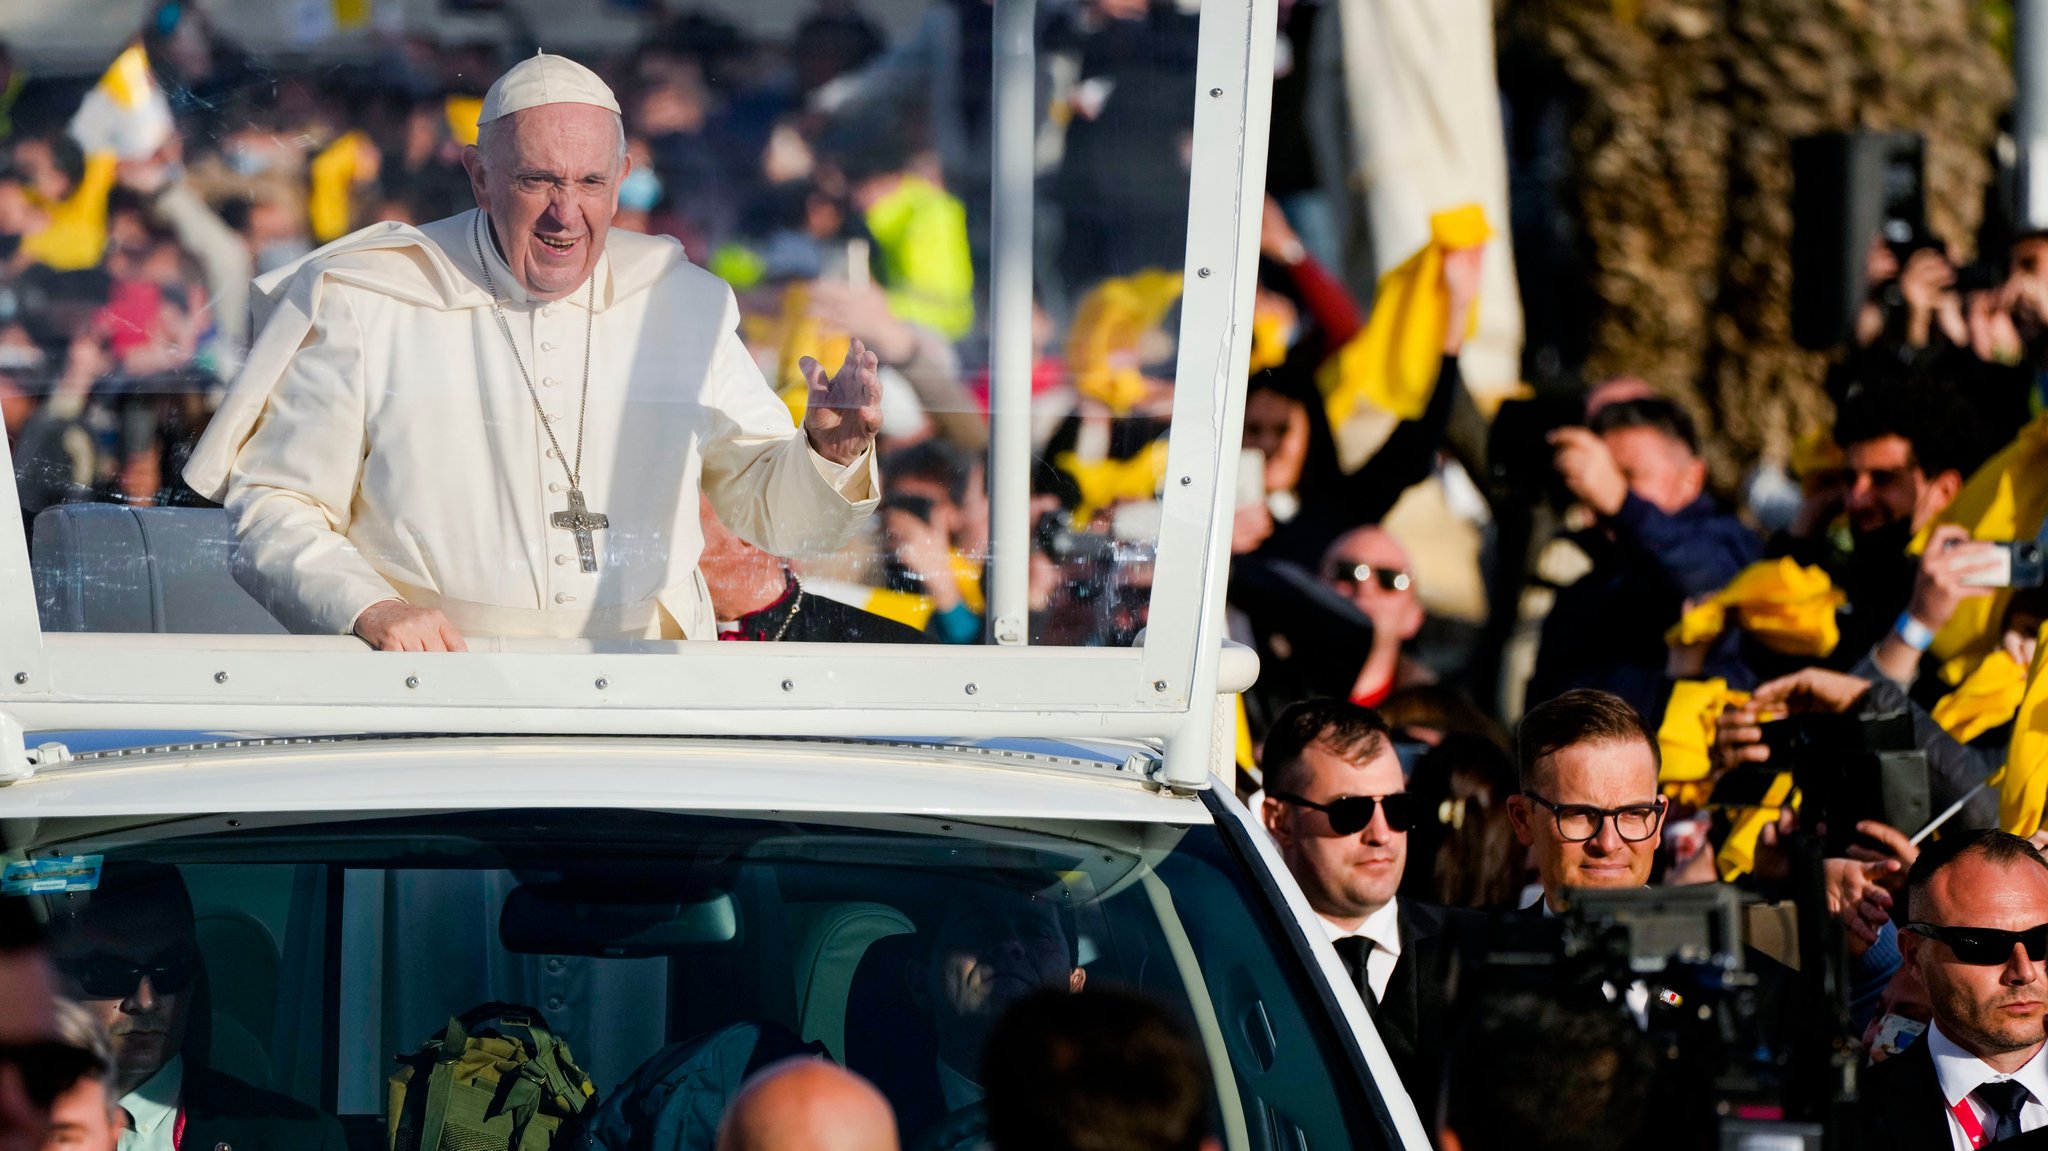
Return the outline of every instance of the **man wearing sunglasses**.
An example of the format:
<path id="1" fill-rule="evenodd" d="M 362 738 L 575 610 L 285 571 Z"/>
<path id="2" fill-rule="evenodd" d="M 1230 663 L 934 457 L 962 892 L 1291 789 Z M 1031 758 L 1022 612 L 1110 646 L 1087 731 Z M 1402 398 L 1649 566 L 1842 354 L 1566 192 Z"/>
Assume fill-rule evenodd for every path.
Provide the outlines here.
<path id="1" fill-rule="evenodd" d="M 106 864 L 93 891 L 49 896 L 52 955 L 62 992 L 80 1003 L 105 1028 L 116 1059 L 116 1084 L 127 1129 L 120 1151 L 202 1151 L 225 1144 L 239 1151 L 307 1148 L 316 1151 L 342 1151 L 344 1143 L 337 1121 L 299 1102 L 250 1085 L 206 1066 L 205 1053 L 190 1042 L 195 1004 L 203 998 L 203 962 L 198 948 L 192 900 L 179 872 L 169 865 L 123 861 Z"/>
<path id="2" fill-rule="evenodd" d="M 1434 1114 L 1445 1033 L 1450 1030 L 1448 988 L 1455 943 L 1479 919 L 1475 913 L 1418 904 L 1395 897 L 1406 863 L 1408 834 L 1421 815 L 1406 786 L 1387 723 L 1375 711 L 1344 701 L 1317 698 L 1289 706 L 1276 720 L 1265 740 L 1263 821 L 1364 1000 L 1401 1079 L 1423 1115 Z"/>
<path id="3" fill-rule="evenodd" d="M 54 1009 L 55 993 L 39 927 L 23 898 L 0 896 L 0 1151 L 37 1151 L 43 1141 L 55 1099 L 92 1068 L 91 1054 L 63 1042 Z"/>
<path id="4" fill-rule="evenodd" d="M 1529 710 L 1516 733 L 1522 793 L 1507 799 L 1510 818 L 1520 841 L 1531 848 L 1544 892 L 1542 906 L 1548 914 L 1562 909 L 1571 887 L 1630 888 L 1647 885 L 1660 841 L 1666 802 L 1658 791 L 1659 749 L 1639 714 L 1617 695 L 1585 689 L 1567 692 Z"/>
<path id="5" fill-rule="evenodd" d="M 1416 588 L 1411 560 L 1399 540 L 1379 526 L 1365 526 L 1348 531 L 1330 545 L 1321 569 L 1324 583 L 1355 605 L 1373 623 L 1372 638 L 1348 693 L 1352 702 L 1375 707 L 1396 688 L 1435 682 L 1435 673 L 1405 654 L 1404 647 L 1419 633 L 1425 621 L 1425 610 Z"/>
<path id="6" fill-rule="evenodd" d="M 1864 1100 L 1862 1149 L 1869 1151 L 1939 1148 L 1974 1149 L 2048 1126 L 2048 1059 L 2043 1059 L 2044 1017 L 2048 1017 L 2048 865 L 2027 840 L 2000 831 L 1988 830 L 1948 836 L 1923 849 L 1907 878 L 1907 905 L 1899 940 L 1906 964 L 1921 978 L 1934 1009 L 1926 1038 L 1865 1072 L 1860 1093 Z"/>

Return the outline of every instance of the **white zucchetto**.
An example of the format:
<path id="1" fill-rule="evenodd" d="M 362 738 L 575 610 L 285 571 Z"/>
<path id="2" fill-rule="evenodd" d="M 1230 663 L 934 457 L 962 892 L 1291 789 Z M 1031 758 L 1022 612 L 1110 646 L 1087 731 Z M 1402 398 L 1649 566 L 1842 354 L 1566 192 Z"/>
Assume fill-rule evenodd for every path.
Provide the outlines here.
<path id="1" fill-rule="evenodd" d="M 621 115 L 621 109 L 612 91 L 595 72 L 567 57 L 538 52 L 535 56 L 522 61 L 510 69 L 492 84 L 485 96 L 477 122 L 479 127 L 509 114 L 546 104 L 569 103 L 590 104 Z"/>

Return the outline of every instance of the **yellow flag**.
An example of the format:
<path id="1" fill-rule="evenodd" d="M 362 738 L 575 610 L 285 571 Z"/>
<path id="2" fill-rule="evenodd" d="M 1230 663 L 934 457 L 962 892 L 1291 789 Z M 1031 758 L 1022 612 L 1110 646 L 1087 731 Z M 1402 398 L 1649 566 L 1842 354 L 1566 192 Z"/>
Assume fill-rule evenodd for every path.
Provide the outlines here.
<path id="1" fill-rule="evenodd" d="M 2048 512 L 2048 412 L 2027 423 L 2012 443 L 1995 455 L 1968 479 L 1954 501 L 1914 542 L 1912 552 L 1920 554 L 1934 525 L 1952 523 L 1968 528 L 1973 539 L 1997 541 L 2028 540 L 2036 537 Z M 1944 663 L 1943 676 L 1951 683 L 1959 682 L 1963 671 L 1997 647 L 2012 591 L 2003 588 L 1994 595 L 1963 600 L 1946 626 L 1938 632 L 1930 651 Z"/>
<path id="2" fill-rule="evenodd" d="M 1084 461 L 1074 452 L 1061 452 L 1053 459 L 1054 465 L 1072 478 L 1080 491 L 1080 500 L 1071 517 L 1076 524 L 1087 523 L 1099 511 L 1119 502 L 1155 499 L 1166 471 L 1167 443 L 1163 438 L 1151 442 L 1131 458 Z"/>
<path id="3" fill-rule="evenodd" d="M 1762 830 L 1778 821 L 1787 805 L 1797 810 L 1800 796 L 1793 788 L 1793 776 L 1789 773 L 1779 773 L 1766 793 L 1762 806 L 1742 809 L 1733 814 L 1731 831 L 1716 857 L 1717 868 L 1723 882 L 1731 882 L 1754 869 L 1756 849 Z"/>
<path id="4" fill-rule="evenodd" d="M 1182 292 L 1182 274 L 1151 268 L 1126 277 L 1109 278 L 1088 293 L 1077 308 L 1067 343 L 1068 366 L 1077 392 L 1107 405 L 1115 415 L 1126 414 L 1146 397 L 1147 386 L 1141 371 L 1144 354 L 1141 346 L 1145 335 L 1160 325 Z"/>
<path id="5" fill-rule="evenodd" d="M 1659 782 L 1666 784 L 1701 783 L 1711 775 L 1710 750 L 1714 741 L 1716 721 L 1727 706 L 1748 702 L 1748 693 L 1729 691 L 1723 678 L 1703 680 L 1680 680 L 1674 683 L 1658 736 L 1662 764 Z"/>
<path id="6" fill-rule="evenodd" d="M 147 54 L 138 41 L 120 52 L 94 87 L 88 93 L 70 122 L 69 133 L 87 155 L 106 153 L 125 159 L 143 159 L 155 153 L 171 136 L 175 128 L 167 100 L 152 75 Z"/>
<path id="7" fill-rule="evenodd" d="M 1938 701 L 1931 713 L 1932 718 L 1957 741 L 1966 743 L 1984 732 L 2000 726 L 2014 717 L 2025 692 L 2027 673 L 2004 649 L 1993 650 L 1956 689 Z"/>
<path id="8" fill-rule="evenodd" d="M 2041 828 L 2044 801 L 2048 801 L 2048 673 L 2048 625 L 2044 625 L 2038 638 L 2036 652 L 2016 718 L 2016 727 L 2005 767 L 1990 780 L 2000 791 L 2000 825 L 2005 830 L 2021 836 L 2030 836 Z"/>
<path id="9" fill-rule="evenodd" d="M 1468 204 L 1431 216 L 1431 238 L 1419 251 L 1380 278 L 1371 313 L 1363 329 L 1321 367 L 1317 382 L 1325 398 L 1331 427 L 1342 427 L 1361 406 L 1372 406 L 1408 421 L 1419 417 L 1425 409 L 1439 371 L 1450 300 L 1441 278 L 1445 252 L 1481 245 L 1493 234 L 1482 209 L 1478 204 Z"/>
<path id="10" fill-rule="evenodd" d="M 371 145 L 366 133 L 356 130 L 342 134 L 312 159 L 309 165 L 308 217 L 315 240 L 323 244 L 339 238 L 351 230 L 351 199 L 362 163 L 363 151 Z"/>
<path id="11" fill-rule="evenodd" d="M 477 143 L 480 129 L 477 121 L 482 109 L 483 99 L 476 96 L 451 95 L 445 98 L 443 112 L 452 139 L 463 145 L 473 145 Z"/>
<path id="12" fill-rule="evenodd" d="M 1846 599 L 1819 566 L 1805 567 L 1787 557 L 1755 563 L 1738 574 L 1724 589 L 1687 612 L 1666 634 L 1667 643 L 1684 647 L 1713 639 L 1725 629 L 1727 611 L 1734 610 L 1740 626 L 1769 649 L 1794 656 L 1822 657 L 1831 653 L 1840 639 L 1836 610 Z"/>

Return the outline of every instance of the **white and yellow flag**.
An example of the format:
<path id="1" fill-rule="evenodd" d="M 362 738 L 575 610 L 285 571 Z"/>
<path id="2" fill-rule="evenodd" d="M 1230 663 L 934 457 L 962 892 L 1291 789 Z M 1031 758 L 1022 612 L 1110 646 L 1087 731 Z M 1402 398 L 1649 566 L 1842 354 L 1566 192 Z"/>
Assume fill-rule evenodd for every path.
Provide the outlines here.
<path id="1" fill-rule="evenodd" d="M 112 154 L 124 159 L 141 159 L 154 154 L 171 136 L 175 129 L 168 101 L 152 75 L 144 48 L 138 43 L 127 47 L 115 60 L 81 104 L 70 125 L 70 133 L 87 155 Z"/>

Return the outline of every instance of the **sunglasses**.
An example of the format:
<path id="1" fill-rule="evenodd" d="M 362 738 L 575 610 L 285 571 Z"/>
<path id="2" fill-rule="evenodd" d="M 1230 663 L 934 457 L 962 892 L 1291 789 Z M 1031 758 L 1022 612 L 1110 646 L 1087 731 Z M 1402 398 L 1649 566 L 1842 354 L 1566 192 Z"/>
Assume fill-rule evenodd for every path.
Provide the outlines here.
<path id="1" fill-rule="evenodd" d="M 1333 832 L 1338 835 L 1351 835 L 1364 830 L 1371 822 L 1376 810 L 1383 810 L 1389 830 L 1400 832 L 1412 830 L 1419 822 L 1420 806 L 1415 797 L 1407 793 L 1395 793 L 1382 796 L 1357 796 L 1343 797 L 1324 804 L 1284 793 L 1268 792 L 1269 797 L 1279 801 L 1323 812 L 1327 816 Z"/>
<path id="2" fill-rule="evenodd" d="M 1906 930 L 1946 944 L 1959 962 L 1976 966 L 1996 966 L 2008 962 L 2016 944 L 2023 945 L 2030 961 L 2039 962 L 2048 957 L 2048 922 L 2022 931 L 2014 931 L 1977 927 L 1942 926 L 1913 922 L 1906 925 Z"/>
<path id="3" fill-rule="evenodd" d="M 1337 565 L 1326 571 L 1326 579 L 1334 583 L 1354 585 L 1361 585 L 1369 581 L 1376 582 L 1383 591 L 1390 592 L 1406 591 L 1412 584 L 1410 572 L 1360 563 Z"/>
<path id="4" fill-rule="evenodd" d="M 178 994 L 191 986 L 198 974 L 200 960 L 196 951 L 182 949 L 163 953 L 147 963 L 139 964 L 127 958 L 107 955 L 86 955 L 57 960 L 57 969 L 75 984 L 86 997 L 98 999 L 124 998 L 132 994 L 146 976 L 156 994 Z"/>
<path id="5" fill-rule="evenodd" d="M 48 1110 L 57 1098 L 85 1077 L 103 1071 L 105 1065 L 89 1050 L 52 1040 L 21 1043 L 0 1043 L 0 1068 L 14 1068 L 32 1105 L 40 1110 Z"/>

